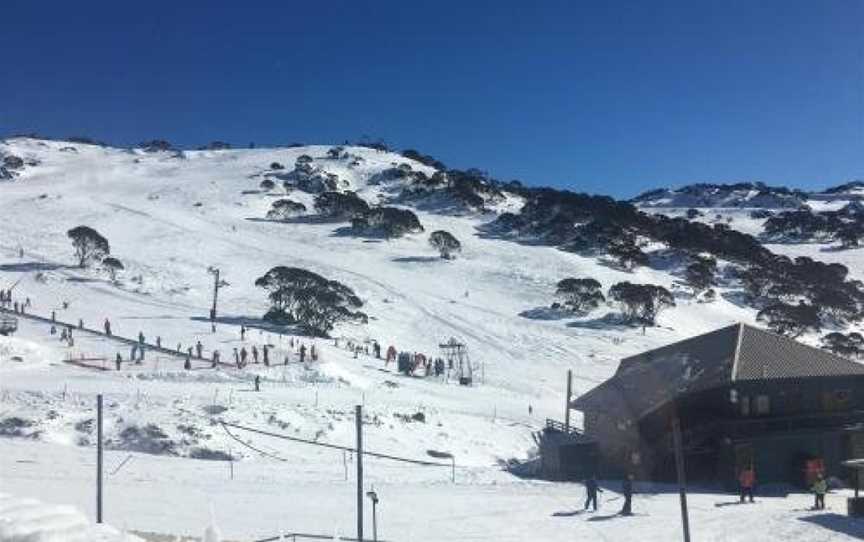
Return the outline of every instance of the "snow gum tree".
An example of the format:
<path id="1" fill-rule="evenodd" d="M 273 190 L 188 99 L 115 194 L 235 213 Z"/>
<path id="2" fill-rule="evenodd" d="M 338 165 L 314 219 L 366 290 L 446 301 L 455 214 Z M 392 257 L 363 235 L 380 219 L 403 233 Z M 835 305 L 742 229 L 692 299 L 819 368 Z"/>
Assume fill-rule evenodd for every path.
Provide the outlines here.
<path id="1" fill-rule="evenodd" d="M 364 304 L 351 288 L 334 280 L 329 280 L 315 273 L 302 268 L 278 266 L 271 269 L 264 275 L 255 281 L 255 285 L 267 291 L 271 306 L 264 319 L 272 322 L 286 324 L 299 324 L 316 335 L 326 336 L 333 328 L 335 324 L 343 321 L 368 322 L 367 316 L 358 310 Z"/>
<path id="2" fill-rule="evenodd" d="M 450 233 L 444 230 L 438 230 L 431 233 L 429 239 L 430 245 L 435 248 L 443 259 L 449 259 L 453 258 L 453 254 L 457 253 L 461 251 L 461 243 Z"/>
<path id="3" fill-rule="evenodd" d="M 596 280 L 592 278 L 567 278 L 558 282 L 556 291 L 556 295 L 562 299 L 562 304 L 573 312 L 581 314 L 586 314 L 598 307 L 601 303 L 605 302 L 605 298 L 601 290 L 601 284 Z"/>
<path id="4" fill-rule="evenodd" d="M 110 276 L 112 282 L 116 282 L 116 278 L 117 272 L 123 270 L 124 266 L 120 260 L 116 258 L 108 256 L 102 260 L 102 265 L 108 272 Z"/>
<path id="5" fill-rule="evenodd" d="M 625 281 L 613 285 L 608 292 L 608 297 L 619 305 L 626 321 L 640 324 L 644 326 L 654 326 L 657 317 L 661 311 L 667 308 L 676 306 L 673 295 L 664 287 L 650 284 L 635 284 Z"/>
<path id="6" fill-rule="evenodd" d="M 84 268 L 91 262 L 100 260 L 110 254 L 110 246 L 107 240 L 94 229 L 87 226 L 82 225 L 69 230 L 66 235 L 71 239 L 79 267 Z"/>

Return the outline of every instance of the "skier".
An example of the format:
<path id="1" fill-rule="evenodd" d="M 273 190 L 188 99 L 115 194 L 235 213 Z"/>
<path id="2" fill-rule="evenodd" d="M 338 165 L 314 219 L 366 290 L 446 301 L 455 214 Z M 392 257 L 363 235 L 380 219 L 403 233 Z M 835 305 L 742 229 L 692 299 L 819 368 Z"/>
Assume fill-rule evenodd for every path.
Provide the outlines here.
<path id="1" fill-rule="evenodd" d="M 233 350 L 233 355 L 235 364 L 239 370 L 241 368 L 238 350 L 236 347 Z"/>
<path id="2" fill-rule="evenodd" d="M 264 345 L 262 348 L 263 360 L 263 362 L 265 366 L 269 367 L 270 363 L 269 356 L 269 349 L 268 345 Z"/>
<path id="3" fill-rule="evenodd" d="M 627 475 L 622 484 L 622 491 L 624 499 L 624 504 L 621 511 L 621 515 L 627 516 L 632 515 L 632 506 L 633 484 L 634 477 L 632 473 Z"/>
<path id="4" fill-rule="evenodd" d="M 755 482 L 755 474 L 752 465 L 749 467 L 745 467 L 741 472 L 739 476 L 740 494 L 740 502 L 745 503 L 746 496 L 749 496 L 749 500 L 752 504 L 754 501 L 754 494 L 753 489 Z"/>
<path id="5" fill-rule="evenodd" d="M 306 347 L 305 345 L 301 345 L 299 351 L 300 357 L 300 361 L 301 363 L 305 362 Z"/>
<path id="6" fill-rule="evenodd" d="M 381 359 L 381 349 L 380 345 L 377 341 L 373 343 L 373 347 L 374 353 L 376 359 Z"/>
<path id="7" fill-rule="evenodd" d="M 62 304 L 63 309 L 66 310 L 67 310 L 69 306 L 69 302 L 67 301 L 63 301 Z"/>
<path id="8" fill-rule="evenodd" d="M 143 331 L 139 331 L 138 340 L 140 342 L 138 343 L 143 345 L 145 341 L 145 335 L 144 337 Z"/>
<path id="9" fill-rule="evenodd" d="M 60 341 L 63 342 L 67 341 L 68 336 L 65 327 L 61 332 L 60 337 Z"/>
<path id="10" fill-rule="evenodd" d="M 248 351 L 243 346 L 240 351 L 240 357 L 241 365 L 244 366 L 247 364 Z"/>
<path id="11" fill-rule="evenodd" d="M 156 341 L 156 346 L 161 349 L 161 336 L 157 336 Z"/>
<path id="12" fill-rule="evenodd" d="M 203 346 L 199 339 L 196 344 L 196 350 L 197 356 L 200 360 L 202 358 Z"/>
<path id="13" fill-rule="evenodd" d="M 56 322 L 56 313 L 53 309 L 51 312 L 51 320 L 52 322 Z"/>
<path id="14" fill-rule="evenodd" d="M 105 335 L 109 336 L 110 338 L 111 334 L 111 327 L 109 319 L 106 318 L 104 323 L 104 327 Z"/>
<path id="15" fill-rule="evenodd" d="M 586 499 L 584 509 L 588 511 L 589 505 L 593 505 L 593 511 L 597 511 L 598 507 L 598 492 L 602 492 L 595 477 L 592 475 L 585 481 L 586 495 Z"/>
<path id="16" fill-rule="evenodd" d="M 828 485 L 821 471 L 817 476 L 816 480 L 812 487 L 815 497 L 814 510 L 825 510 L 825 495 L 828 489 Z"/>
<path id="17" fill-rule="evenodd" d="M 120 353 L 117 353 L 116 356 L 115 362 L 117 371 L 121 370 L 122 357 L 121 357 Z"/>
<path id="18" fill-rule="evenodd" d="M 258 364 L 259 362 L 259 352 L 256 346 L 254 344 L 251 349 L 254 364 Z"/>
<path id="19" fill-rule="evenodd" d="M 26 297 L 25 303 L 24 306 L 26 308 L 30 308 L 31 306 L 31 301 L 29 297 Z"/>
<path id="20" fill-rule="evenodd" d="M 246 329 L 244 325 L 241 325 L 240 336 L 241 334 L 241 341 L 245 341 L 245 339 Z"/>
<path id="21" fill-rule="evenodd" d="M 56 335 L 56 328 L 53 324 L 50 329 L 50 335 Z"/>
<path id="22" fill-rule="evenodd" d="M 188 371 L 189 370 L 191 370 L 191 356 L 189 355 L 187 355 L 185 359 L 184 365 L 184 369 Z"/>
<path id="23" fill-rule="evenodd" d="M 312 344 L 310 350 L 310 356 L 312 361 L 317 361 L 318 357 L 316 348 L 314 344 Z"/>

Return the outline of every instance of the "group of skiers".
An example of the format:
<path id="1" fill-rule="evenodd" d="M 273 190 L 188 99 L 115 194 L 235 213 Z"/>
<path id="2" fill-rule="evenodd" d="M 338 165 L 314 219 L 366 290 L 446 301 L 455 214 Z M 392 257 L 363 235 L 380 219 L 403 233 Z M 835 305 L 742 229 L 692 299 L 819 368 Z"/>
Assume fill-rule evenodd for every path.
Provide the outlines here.
<path id="1" fill-rule="evenodd" d="M 30 298 L 28 297 L 22 302 L 18 300 L 13 301 L 11 291 L 11 289 L 5 291 L 5 294 L 2 294 L 2 302 L 0 302 L 0 306 L 6 309 L 12 308 L 14 313 L 17 314 L 26 315 L 28 309 L 32 306 Z M 4 291 L 0 290 L 0 294 Z"/>
<path id="2" fill-rule="evenodd" d="M 751 465 L 743 468 L 740 472 L 738 478 L 740 503 L 750 502 L 751 503 L 755 502 L 754 497 L 754 491 L 756 483 L 755 468 Z M 825 496 L 829 488 L 828 483 L 822 471 L 816 473 L 812 483 L 810 485 L 810 489 L 814 496 L 814 510 L 825 510 Z"/>
<path id="3" fill-rule="evenodd" d="M 740 471 L 738 478 L 740 503 L 754 502 L 754 489 L 757 482 L 753 466 L 747 466 Z M 810 488 L 815 498 L 813 510 L 825 510 L 825 496 L 829 488 L 828 482 L 822 472 L 818 472 Z M 634 475 L 630 472 L 623 480 L 621 484 L 621 493 L 624 500 L 623 505 L 619 513 L 626 516 L 632 515 L 632 500 L 634 492 Z M 584 505 L 584 510 L 592 509 L 597 512 L 599 493 L 603 492 L 596 478 L 592 475 L 585 480 L 586 499 Z"/>
<path id="4" fill-rule="evenodd" d="M 384 354 L 385 367 L 392 362 L 396 363 L 398 371 L 410 376 L 442 376 L 448 369 L 453 370 L 452 361 L 447 364 L 442 358 L 434 358 L 418 352 L 399 352 L 394 345 L 390 345 Z M 375 340 L 371 340 L 371 352 L 369 343 L 359 344 L 349 340 L 344 344 L 346 348 L 354 354 L 354 358 L 358 358 L 358 354 L 372 355 L 377 359 L 382 359 L 382 352 L 380 343 Z M 334 346 L 339 347 L 339 338 L 334 340 Z"/>
<path id="5" fill-rule="evenodd" d="M 596 512 L 598 509 L 598 494 L 603 492 L 596 478 L 593 475 L 585 480 L 586 498 L 584 510 L 591 508 Z M 620 514 L 627 516 L 632 515 L 632 500 L 634 489 L 633 483 L 634 479 L 634 475 L 630 473 L 623 480 L 621 486 L 621 490 L 624 501 Z"/>

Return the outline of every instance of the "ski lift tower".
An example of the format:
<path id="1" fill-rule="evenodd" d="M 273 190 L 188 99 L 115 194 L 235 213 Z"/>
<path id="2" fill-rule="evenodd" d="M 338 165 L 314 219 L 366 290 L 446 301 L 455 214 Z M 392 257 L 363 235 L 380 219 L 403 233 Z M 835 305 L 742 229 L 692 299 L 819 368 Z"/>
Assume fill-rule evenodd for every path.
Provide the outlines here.
<path id="1" fill-rule="evenodd" d="M 471 386 L 473 382 L 473 369 L 467 349 L 466 345 L 451 337 L 448 341 L 439 345 L 440 350 L 449 367 L 453 367 L 459 376 L 459 385 Z"/>

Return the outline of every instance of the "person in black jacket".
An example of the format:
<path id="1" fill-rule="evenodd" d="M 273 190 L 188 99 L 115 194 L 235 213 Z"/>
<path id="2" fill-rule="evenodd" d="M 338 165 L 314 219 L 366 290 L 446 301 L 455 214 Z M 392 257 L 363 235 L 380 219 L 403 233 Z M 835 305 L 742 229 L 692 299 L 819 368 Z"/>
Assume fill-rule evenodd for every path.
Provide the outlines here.
<path id="1" fill-rule="evenodd" d="M 632 515 L 633 480 L 634 476 L 632 474 L 628 474 L 625 478 L 622 484 L 622 492 L 624 499 L 624 504 L 620 513 L 626 516 Z"/>
<path id="2" fill-rule="evenodd" d="M 593 505 L 593 511 L 597 511 L 598 507 L 598 492 L 602 492 L 595 477 L 592 475 L 585 481 L 586 495 L 585 510 L 588 510 L 589 505 Z"/>

